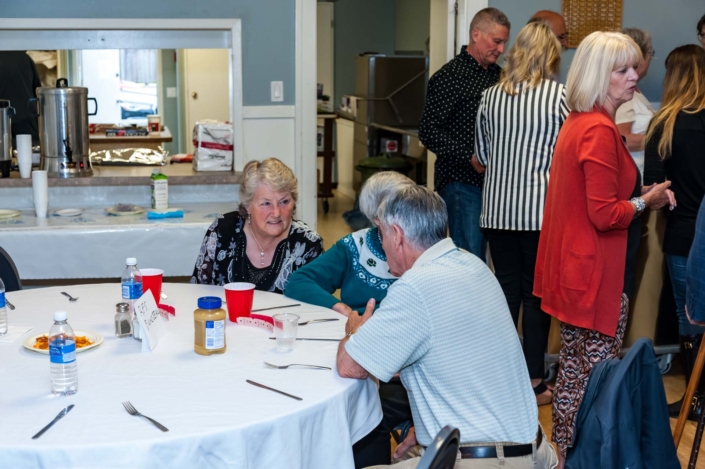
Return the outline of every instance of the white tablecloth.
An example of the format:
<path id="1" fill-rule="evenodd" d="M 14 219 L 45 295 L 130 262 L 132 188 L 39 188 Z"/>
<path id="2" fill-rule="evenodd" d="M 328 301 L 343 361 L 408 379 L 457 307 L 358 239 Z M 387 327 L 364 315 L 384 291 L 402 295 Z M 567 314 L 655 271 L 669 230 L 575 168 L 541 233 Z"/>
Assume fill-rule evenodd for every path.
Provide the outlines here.
<path id="1" fill-rule="evenodd" d="M 192 274 L 196 258 L 207 229 L 218 215 L 235 210 L 235 204 L 196 204 L 181 206 L 185 213 L 184 217 L 176 219 L 148 220 L 146 212 L 135 216 L 113 216 L 98 208 L 86 209 L 82 215 L 75 217 L 61 217 L 50 213 L 47 219 L 37 219 L 33 211 L 24 210 L 21 217 L 0 220 L 0 244 L 13 258 L 22 279 L 99 278 L 119 278 L 124 269 L 125 257 L 137 257 L 139 267 L 145 268 L 158 266 L 165 271 L 165 276 L 188 276 Z"/>
<path id="2" fill-rule="evenodd" d="M 227 353 L 204 357 L 193 352 L 193 314 L 198 296 L 223 295 L 222 287 L 165 283 L 163 291 L 170 296 L 166 303 L 176 306 L 176 315 L 168 323 L 168 333 L 153 352 L 140 353 L 140 344 L 131 338 L 117 339 L 114 335 L 114 304 L 120 301 L 120 287 L 117 283 L 28 290 L 6 294 L 17 310 L 9 312 L 10 322 L 35 324 L 34 329 L 10 344 L 0 342 L 0 467 L 103 468 L 279 468 L 324 469 L 353 467 L 351 445 L 377 426 L 382 415 L 375 382 L 340 378 L 334 366 L 338 342 L 297 341 L 293 353 L 277 353 L 267 331 L 226 322 Z M 106 339 L 102 345 L 78 354 L 79 392 L 72 397 L 56 397 L 50 393 L 49 356 L 23 349 L 22 342 L 27 337 L 50 330 L 54 310 L 66 310 L 73 329 L 100 332 Z M 282 310 L 300 314 L 302 318 L 341 317 L 341 321 L 300 326 L 299 337 L 343 337 L 345 319 L 328 309 L 306 305 Z M 305 363 L 332 367 L 333 371 L 268 369 L 262 364 L 265 360 L 276 364 Z M 255 307 L 290 304 L 295 301 L 272 293 L 255 292 Z M 170 431 L 164 434 L 145 419 L 129 416 L 120 403 L 128 400 L 140 411 L 165 425 Z M 76 407 L 37 441 L 30 437 L 51 421 L 60 410 L 72 403 Z M 304 398 L 301 402 L 245 383 L 246 378 Z M 66 291 L 80 299 L 72 304 L 58 292 Z"/>

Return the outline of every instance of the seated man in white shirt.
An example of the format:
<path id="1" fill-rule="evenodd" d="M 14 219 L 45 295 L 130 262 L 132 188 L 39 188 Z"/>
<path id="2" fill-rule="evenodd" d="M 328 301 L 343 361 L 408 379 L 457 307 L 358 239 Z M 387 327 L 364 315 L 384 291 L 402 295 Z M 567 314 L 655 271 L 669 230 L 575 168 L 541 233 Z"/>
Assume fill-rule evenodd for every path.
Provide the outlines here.
<path id="1" fill-rule="evenodd" d="M 415 428 L 415 438 L 422 447 L 428 446 L 443 426 L 450 425 L 460 430 L 461 446 L 455 468 L 501 467 L 506 468 L 553 468 L 557 463 L 555 452 L 539 427 L 537 406 L 520 344 L 501 288 L 492 272 L 477 257 L 458 249 L 447 235 L 447 212 L 442 199 L 428 188 L 410 185 L 381 203 L 375 222 L 379 225 L 384 250 L 392 274 L 400 277 L 392 287 L 375 315 L 372 300 L 364 316 L 348 318 L 346 338 L 340 344 L 337 360 L 338 370 L 342 377 L 364 379 L 371 375 L 387 383 L 398 371 L 409 396 Z M 373 430 L 389 439 L 389 427 L 396 424 L 384 416 L 384 427 Z M 398 464 L 394 468 L 415 468 L 421 458 L 413 458 Z"/>

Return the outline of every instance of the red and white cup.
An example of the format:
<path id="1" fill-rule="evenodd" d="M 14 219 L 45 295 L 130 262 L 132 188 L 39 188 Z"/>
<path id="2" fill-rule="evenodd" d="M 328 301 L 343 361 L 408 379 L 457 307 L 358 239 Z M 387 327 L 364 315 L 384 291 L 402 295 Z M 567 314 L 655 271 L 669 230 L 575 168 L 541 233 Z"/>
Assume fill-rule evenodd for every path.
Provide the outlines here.
<path id="1" fill-rule="evenodd" d="M 255 285 L 251 283 L 239 282 L 227 284 L 224 286 L 227 309 L 229 318 L 231 322 L 237 322 L 238 317 L 249 317 L 252 309 Z"/>
<path id="2" fill-rule="evenodd" d="M 149 290 L 153 296 L 157 305 L 161 302 L 160 298 L 164 271 L 160 269 L 147 268 L 145 269 L 140 269 L 140 274 L 142 275 L 143 289 L 143 293 Z"/>

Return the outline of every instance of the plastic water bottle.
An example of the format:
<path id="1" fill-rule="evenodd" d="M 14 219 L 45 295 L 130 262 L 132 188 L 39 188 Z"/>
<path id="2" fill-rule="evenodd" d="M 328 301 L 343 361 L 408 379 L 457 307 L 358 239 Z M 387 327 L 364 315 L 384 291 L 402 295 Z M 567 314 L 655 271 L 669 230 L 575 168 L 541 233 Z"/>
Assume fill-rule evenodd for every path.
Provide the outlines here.
<path id="1" fill-rule="evenodd" d="M 52 392 L 57 395 L 71 395 L 77 393 L 78 387 L 75 335 L 73 330 L 67 322 L 67 313 L 64 311 L 58 311 L 54 313 L 54 324 L 49 332 L 49 347 L 51 380 Z"/>
<path id="2" fill-rule="evenodd" d="M 1 278 L 0 281 L 0 335 L 6 334 L 8 330 L 8 323 L 6 307 L 5 292 L 5 287 Z"/>
<path id="3" fill-rule="evenodd" d="M 122 275 L 121 283 L 122 287 L 122 298 L 129 304 L 133 322 L 133 328 L 132 335 L 135 340 L 142 341 L 141 329 L 134 309 L 134 301 L 140 298 L 143 293 L 143 288 L 142 277 L 137 267 L 137 263 L 136 258 L 131 257 L 126 259 L 126 268 Z"/>

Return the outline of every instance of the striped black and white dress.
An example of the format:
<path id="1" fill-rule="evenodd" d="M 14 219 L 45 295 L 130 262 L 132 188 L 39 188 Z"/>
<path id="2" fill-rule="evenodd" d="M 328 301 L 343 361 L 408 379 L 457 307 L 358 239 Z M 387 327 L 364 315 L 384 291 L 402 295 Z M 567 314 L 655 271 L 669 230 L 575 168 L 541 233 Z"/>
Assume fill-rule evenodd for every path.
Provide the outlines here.
<path id="1" fill-rule="evenodd" d="M 510 96 L 498 84 L 484 91 L 476 122 L 475 152 L 480 163 L 486 166 L 480 226 L 484 228 L 506 230 L 537 231 L 541 227 L 553 153 L 558 134 L 569 112 L 566 102 L 564 85 L 552 80 L 544 80 L 535 89 L 525 89 L 520 85 L 518 94 Z"/>

